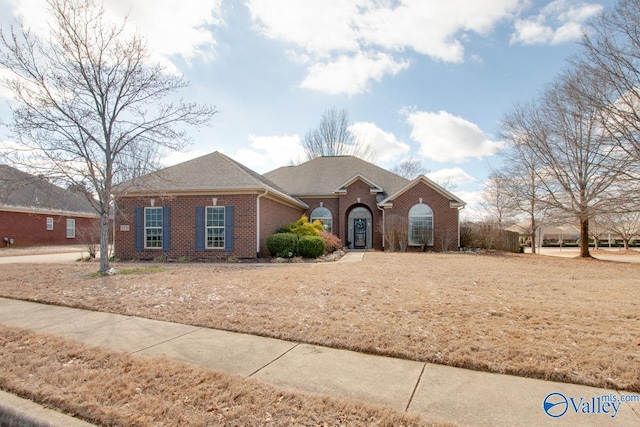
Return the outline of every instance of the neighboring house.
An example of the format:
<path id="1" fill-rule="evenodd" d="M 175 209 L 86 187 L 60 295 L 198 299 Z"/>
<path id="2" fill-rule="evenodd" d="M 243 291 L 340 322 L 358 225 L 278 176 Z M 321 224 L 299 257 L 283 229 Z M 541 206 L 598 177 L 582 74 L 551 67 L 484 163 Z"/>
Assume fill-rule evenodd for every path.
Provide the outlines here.
<path id="1" fill-rule="evenodd" d="M 115 192 L 117 208 L 115 245 L 117 256 L 123 259 L 153 259 L 158 257 L 204 259 L 254 258 L 269 254 L 266 248 L 266 239 L 282 225 L 296 220 L 303 214 L 322 221 L 327 229 L 342 239 L 343 243 L 351 248 L 384 248 L 383 229 L 388 218 L 395 215 L 406 219 L 410 249 L 421 250 L 427 247 L 437 250 L 458 248 L 459 211 L 465 203 L 424 176 L 410 181 L 372 164 L 351 156 L 321 157 L 297 166 L 282 167 L 262 176 L 217 151 L 119 185 Z"/>
<path id="2" fill-rule="evenodd" d="M 84 244 L 99 227 L 99 218 L 84 195 L 64 189 L 49 182 L 46 178 L 34 176 L 7 165 L 0 165 L 0 247 L 19 247 L 43 245 L 51 245 Z"/>

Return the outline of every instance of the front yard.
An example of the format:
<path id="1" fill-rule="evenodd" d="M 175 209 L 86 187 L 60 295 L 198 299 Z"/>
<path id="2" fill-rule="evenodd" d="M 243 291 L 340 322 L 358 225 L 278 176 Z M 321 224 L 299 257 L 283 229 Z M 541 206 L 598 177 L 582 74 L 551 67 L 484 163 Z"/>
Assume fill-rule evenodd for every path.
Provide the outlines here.
<path id="1" fill-rule="evenodd" d="M 60 265 L 4 265 L 0 296 L 124 314 L 241 332 L 474 369 L 640 392 L 640 265 L 526 255 L 406 254 L 369 252 L 361 263 L 287 264 L 283 265 L 161 264 L 166 270 L 154 273 L 91 277 L 98 265 L 91 263 Z M 113 265 L 117 268 L 149 267 L 149 263 Z"/>

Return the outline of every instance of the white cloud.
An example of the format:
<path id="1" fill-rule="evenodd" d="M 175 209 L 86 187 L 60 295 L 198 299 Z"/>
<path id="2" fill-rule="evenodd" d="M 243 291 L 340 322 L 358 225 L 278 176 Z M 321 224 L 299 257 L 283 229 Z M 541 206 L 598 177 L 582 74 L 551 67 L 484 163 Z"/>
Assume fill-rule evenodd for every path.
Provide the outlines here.
<path id="1" fill-rule="evenodd" d="M 207 59 L 212 58 L 216 43 L 211 32 L 207 27 L 222 24 L 222 0 L 201 0 L 194 2 L 178 0 L 156 0 L 152 2 L 140 0 L 135 1 L 127 0 L 111 0 L 104 3 L 107 11 L 114 19 L 121 20 L 123 16 L 129 15 L 129 23 L 135 26 L 136 30 L 147 39 L 153 52 L 163 58 L 169 59 L 176 54 L 188 61 L 194 58 Z"/>
<path id="2" fill-rule="evenodd" d="M 401 141 L 398 141 L 394 135 L 381 129 L 373 123 L 369 122 L 356 122 L 349 129 L 356 135 L 364 140 L 371 148 L 377 161 L 384 162 L 388 162 L 397 159 L 397 157 L 407 153 L 410 149 L 409 145 Z"/>
<path id="3" fill-rule="evenodd" d="M 527 45 L 540 44 L 556 45 L 578 40 L 582 34 L 582 25 L 585 21 L 601 12 L 603 7 L 599 4 L 589 3 L 573 0 L 556 0 L 543 7 L 538 14 L 524 19 L 518 19 L 515 23 L 515 31 L 511 38 L 511 44 L 520 43 Z"/>
<path id="4" fill-rule="evenodd" d="M 179 56 L 188 61 L 194 58 L 212 58 L 216 43 L 207 26 L 222 24 L 222 0 L 202 0 L 195 2 L 188 2 L 177 0 L 156 0 L 152 2 L 140 0 L 111 0 L 104 3 L 105 15 L 111 20 L 119 24 L 128 15 L 128 32 L 136 31 L 147 40 L 153 58 L 175 71 L 175 67 L 170 60 L 174 56 Z M 37 35 L 48 34 L 47 18 L 48 14 L 45 0 L 13 0 L 14 15 L 21 18 L 27 27 L 31 27 Z"/>
<path id="5" fill-rule="evenodd" d="M 266 37 L 287 43 L 313 54 L 327 55 L 332 51 L 352 51 L 357 50 L 359 45 L 353 26 L 353 20 L 358 14 L 358 6 L 356 2 L 340 0 L 309 0 L 305 1 L 293 0 L 249 0 L 246 4 L 251 14 L 256 29 Z"/>
<path id="6" fill-rule="evenodd" d="M 438 183 L 446 183 L 455 186 L 470 183 L 475 181 L 475 179 L 461 168 L 456 167 L 454 168 L 446 168 L 427 174 L 427 177 Z"/>
<path id="7" fill-rule="evenodd" d="M 481 206 L 481 202 L 483 195 L 482 191 L 455 191 L 455 194 L 467 203 L 466 207 L 461 212 L 461 221 L 481 221 L 487 218 L 486 210 Z"/>
<path id="8" fill-rule="evenodd" d="M 296 162 L 304 157 L 304 151 L 302 147 L 300 137 L 295 135 L 258 136 L 249 134 L 250 148 L 244 148 L 237 151 L 233 156 L 237 161 L 258 172 L 264 172 L 273 168 L 290 164 Z"/>
<path id="9" fill-rule="evenodd" d="M 301 84 L 301 87 L 331 94 L 345 94 L 350 96 L 367 91 L 371 80 L 380 81 L 384 75 L 394 75 L 409 67 L 409 61 L 396 62 L 392 56 L 382 53 L 359 53 L 352 57 L 342 55 L 335 60 L 327 63 L 316 63 L 309 68 L 309 73 Z"/>
<path id="10" fill-rule="evenodd" d="M 518 4 L 518 0 L 495 0 L 473 1 L 455 0 L 451 1 L 431 0 L 407 0 L 398 2 L 367 1 L 362 13 L 356 19 L 358 34 L 365 44 L 371 44 L 395 51 L 410 49 L 438 60 L 449 62 L 459 62 L 463 60 L 464 50 L 462 43 L 465 33 L 474 32 L 481 35 L 488 33 L 497 22 L 511 13 Z"/>
<path id="11" fill-rule="evenodd" d="M 489 140 L 486 134 L 475 124 L 445 111 L 440 111 L 436 113 L 416 111 L 407 113 L 407 122 L 413 126 L 411 138 L 420 144 L 419 154 L 427 158 L 441 162 L 462 162 L 470 158 L 481 158 L 495 153 L 501 147 L 500 143 Z"/>
<path id="12" fill-rule="evenodd" d="M 257 31 L 269 38 L 286 44 L 301 57 L 309 58 L 308 74 L 303 83 L 303 87 L 332 94 L 341 93 L 353 94 L 366 91 L 371 80 L 379 80 L 385 75 L 394 75 L 408 67 L 408 62 L 396 59 L 394 55 L 406 55 L 407 50 L 438 60 L 449 62 L 460 62 L 464 60 L 464 38 L 471 32 L 482 35 L 489 33 L 496 23 L 513 13 L 521 0 L 478 0 L 471 2 L 464 0 L 411 0 L 391 1 L 369 0 L 310 0 L 302 2 L 298 0 L 247 0 L 247 4 Z M 374 65 L 367 74 L 367 65 Z M 323 85 L 324 79 L 332 83 Z"/>

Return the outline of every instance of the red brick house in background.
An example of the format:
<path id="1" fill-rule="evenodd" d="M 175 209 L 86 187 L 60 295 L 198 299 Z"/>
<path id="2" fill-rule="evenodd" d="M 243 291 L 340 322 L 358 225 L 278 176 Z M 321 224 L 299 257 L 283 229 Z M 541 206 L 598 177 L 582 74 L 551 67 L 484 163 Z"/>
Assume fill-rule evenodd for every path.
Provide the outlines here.
<path id="1" fill-rule="evenodd" d="M 34 176 L 7 165 L 0 165 L 0 248 L 46 245 L 77 245 L 87 243 L 92 234 L 99 239 L 99 218 L 89 202 L 84 195 L 64 189 L 51 183 L 45 178 Z"/>
<path id="2" fill-rule="evenodd" d="M 456 250 L 459 242 L 459 211 L 466 203 L 423 176 L 411 181 L 353 156 L 320 157 L 297 166 L 283 167 L 261 175 L 217 151 L 119 185 L 116 190 L 117 207 L 115 241 L 115 256 L 124 259 L 152 259 L 162 256 L 173 258 L 187 256 L 196 259 L 254 258 L 268 254 L 265 240 L 282 225 L 296 220 L 303 214 L 322 221 L 327 229 L 338 236 L 351 249 L 383 249 L 385 245 L 383 231 L 388 218 L 395 216 L 406 218 L 409 250 L 422 250 L 425 246 L 437 250 Z"/>

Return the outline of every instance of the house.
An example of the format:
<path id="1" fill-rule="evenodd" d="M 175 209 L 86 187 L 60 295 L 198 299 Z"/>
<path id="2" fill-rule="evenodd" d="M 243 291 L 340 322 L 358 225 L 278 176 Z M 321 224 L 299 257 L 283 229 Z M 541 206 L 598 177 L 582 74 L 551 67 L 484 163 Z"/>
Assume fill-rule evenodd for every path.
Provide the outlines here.
<path id="1" fill-rule="evenodd" d="M 253 258 L 268 254 L 265 240 L 282 225 L 296 220 L 303 214 L 322 221 L 326 229 L 339 237 L 351 249 L 384 249 L 392 217 L 405 218 L 408 250 L 452 250 L 458 247 L 459 211 L 466 203 L 423 176 L 410 181 L 375 165 L 352 156 L 320 157 L 299 165 L 283 167 L 261 175 L 219 152 L 215 152 L 118 185 L 115 192 L 117 208 L 116 227 L 116 255 L 123 259 L 153 259 L 158 257 L 204 259 Z"/>
<path id="2" fill-rule="evenodd" d="M 99 218 L 89 202 L 83 194 L 67 190 L 49 182 L 46 178 L 29 174 L 7 165 L 0 165 L 0 247 L 19 247 L 43 245 L 72 245 L 85 244 L 99 228 Z"/>
<path id="3" fill-rule="evenodd" d="M 351 249 L 381 249 L 390 246 L 385 238 L 393 235 L 389 232 L 394 219 L 401 218 L 400 225 L 406 231 L 407 250 L 423 250 L 425 246 L 438 251 L 458 249 L 459 210 L 466 205 L 463 201 L 424 176 L 419 177 L 411 181 L 375 165 L 353 156 L 318 157 L 297 166 L 282 167 L 264 175 L 268 179 L 281 187 L 289 194 L 309 205 L 307 213 L 311 220 L 319 219 Z"/>

